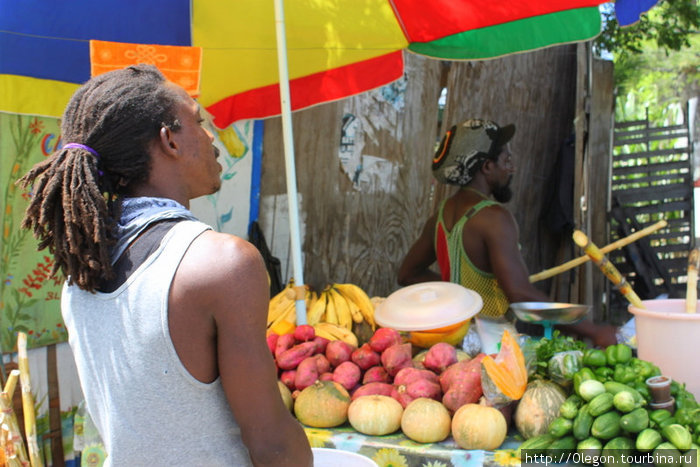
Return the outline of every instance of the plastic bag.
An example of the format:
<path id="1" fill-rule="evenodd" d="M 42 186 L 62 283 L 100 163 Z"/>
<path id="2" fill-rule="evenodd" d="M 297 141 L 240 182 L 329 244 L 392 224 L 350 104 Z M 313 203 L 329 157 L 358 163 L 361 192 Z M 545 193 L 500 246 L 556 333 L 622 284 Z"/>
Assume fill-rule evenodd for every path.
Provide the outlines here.
<path id="1" fill-rule="evenodd" d="M 559 352 L 553 355 L 548 362 L 548 374 L 550 379 L 560 385 L 568 388 L 572 383 L 573 375 L 583 367 L 583 353 L 579 350 L 574 350 L 570 351 Z"/>

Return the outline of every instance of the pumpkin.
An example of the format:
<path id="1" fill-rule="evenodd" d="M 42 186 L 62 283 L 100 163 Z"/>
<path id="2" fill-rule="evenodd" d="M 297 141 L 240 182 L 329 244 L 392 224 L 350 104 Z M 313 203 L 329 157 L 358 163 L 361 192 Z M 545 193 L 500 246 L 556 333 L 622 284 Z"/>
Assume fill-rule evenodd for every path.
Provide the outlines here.
<path id="1" fill-rule="evenodd" d="M 277 381 L 281 396 L 284 403 L 288 410 L 293 411 L 293 400 L 291 391 L 289 389 L 282 381 L 279 380 Z"/>
<path id="2" fill-rule="evenodd" d="M 341 385 L 333 381 L 324 381 L 318 380 L 313 384 L 303 389 L 297 396 L 294 403 L 294 413 L 297 419 L 303 424 L 312 427 L 325 428 L 334 427 L 342 424 L 347 421 L 348 408 L 350 404 L 350 396 L 346 389 Z"/>
<path id="3" fill-rule="evenodd" d="M 476 404 L 465 404 L 456 411 L 452 419 L 451 426 L 452 435 L 455 441 L 461 448 L 465 449 L 496 450 L 504 441 L 507 434 L 507 425 L 504 415 L 497 409 L 492 407 Z"/>
<path id="4" fill-rule="evenodd" d="M 525 364 L 524 356 L 519 346 L 511 334 L 506 329 L 502 335 L 500 351 L 495 359 L 488 355 L 482 360 L 482 384 L 484 388 L 484 393 L 492 403 L 505 404 L 521 398 L 526 390 L 528 379 L 528 374 Z"/>
<path id="5" fill-rule="evenodd" d="M 384 435 L 392 433 L 398 430 L 401 424 L 401 420 L 403 408 L 399 402 L 391 397 L 383 395 L 366 395 L 358 398 L 352 401 L 348 409 L 348 420 L 351 426 L 357 431 L 364 434 L 376 436 Z"/>
<path id="6" fill-rule="evenodd" d="M 451 418 L 448 410 L 443 404 L 435 400 L 428 398 L 418 398 L 413 401 L 404 409 L 401 421 L 401 429 L 405 436 L 414 441 L 421 443 L 430 443 L 439 442 L 445 439 L 449 436 L 451 428 Z"/>
<path id="7" fill-rule="evenodd" d="M 515 411 L 514 417 L 514 421 L 516 428 L 523 438 L 528 439 L 538 435 L 546 433 L 550 424 L 559 414 L 559 408 L 566 399 L 566 395 L 563 389 L 555 383 L 547 380 L 535 380 L 529 383 L 525 392 L 519 402 Z"/>
<path id="8" fill-rule="evenodd" d="M 505 441 L 508 428 L 505 417 L 498 409 L 477 404 L 465 404 L 457 410 L 452 418 L 452 436 L 457 444 L 463 449 L 482 449 L 486 451 L 492 451 L 500 446 Z"/>

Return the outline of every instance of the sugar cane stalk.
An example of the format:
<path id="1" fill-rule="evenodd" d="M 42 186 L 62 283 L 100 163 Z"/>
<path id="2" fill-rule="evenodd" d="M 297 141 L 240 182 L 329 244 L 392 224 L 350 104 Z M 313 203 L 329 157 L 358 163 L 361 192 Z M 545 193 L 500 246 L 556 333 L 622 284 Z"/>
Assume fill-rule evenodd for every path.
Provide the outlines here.
<path id="1" fill-rule="evenodd" d="M 697 292 L 698 270 L 700 266 L 700 251 L 696 248 L 689 253 L 688 260 L 687 288 L 686 291 L 686 313 L 695 313 L 697 306 Z"/>
<path id="2" fill-rule="evenodd" d="M 640 308 L 645 308 L 642 302 L 630 285 L 613 264 L 604 255 L 598 247 L 589 240 L 586 234 L 579 230 L 575 230 L 573 234 L 573 238 L 576 244 L 582 248 L 591 259 L 611 281 L 615 286 L 633 306 Z"/>
<path id="3" fill-rule="evenodd" d="M 25 433 L 30 462 L 32 467 L 43 467 L 43 462 L 40 455 L 37 442 L 34 400 L 31 390 L 31 386 L 29 366 L 27 352 L 27 335 L 20 331 L 17 338 L 18 354 L 18 363 L 20 374 L 25 429 Z"/>
<path id="4" fill-rule="evenodd" d="M 16 414 L 14 411 L 12 401 L 17 382 L 20 375 L 20 371 L 15 369 L 10 372 L 4 388 L 0 395 L 0 409 L 2 413 L 3 447 L 5 452 L 6 464 L 11 467 L 24 467 L 30 465 L 17 419 Z"/>

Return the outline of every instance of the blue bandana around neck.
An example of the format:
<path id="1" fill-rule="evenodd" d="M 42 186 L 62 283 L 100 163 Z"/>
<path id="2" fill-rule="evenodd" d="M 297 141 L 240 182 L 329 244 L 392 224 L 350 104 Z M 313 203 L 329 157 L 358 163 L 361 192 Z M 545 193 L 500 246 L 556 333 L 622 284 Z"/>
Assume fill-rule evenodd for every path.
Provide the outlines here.
<path id="1" fill-rule="evenodd" d="M 138 235 L 154 222 L 169 219 L 198 220 L 189 210 L 179 203 L 171 199 L 152 197 L 123 198 L 121 216 L 117 226 L 117 241 L 111 252 L 111 262 L 112 266 Z"/>

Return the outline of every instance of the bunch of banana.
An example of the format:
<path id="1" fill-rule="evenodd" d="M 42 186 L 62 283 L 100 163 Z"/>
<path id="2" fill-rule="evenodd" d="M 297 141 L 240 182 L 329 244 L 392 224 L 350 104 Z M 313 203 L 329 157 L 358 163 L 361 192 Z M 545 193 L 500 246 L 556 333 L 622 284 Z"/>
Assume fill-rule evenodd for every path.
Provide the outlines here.
<path id="1" fill-rule="evenodd" d="M 296 324 L 296 312 L 294 283 L 293 278 L 281 291 L 270 299 L 267 318 L 267 330 L 282 334 L 293 331 Z M 307 286 L 304 286 L 306 307 L 308 310 L 318 299 L 318 295 Z"/>
<path id="2" fill-rule="evenodd" d="M 317 300 L 312 307 L 307 309 L 307 324 L 314 325 L 321 322 L 334 324 L 349 330 L 353 329 L 353 323 L 367 322 L 373 330 L 377 327 L 374 318 L 374 307 L 366 293 L 359 287 L 351 283 L 343 284 L 336 283 L 328 286 L 321 291 Z"/>
<path id="3" fill-rule="evenodd" d="M 358 340 L 355 334 L 350 330 L 340 325 L 327 322 L 319 322 L 313 325 L 316 335 L 332 341 L 335 340 L 341 340 L 349 344 L 354 347 L 358 347 Z"/>

